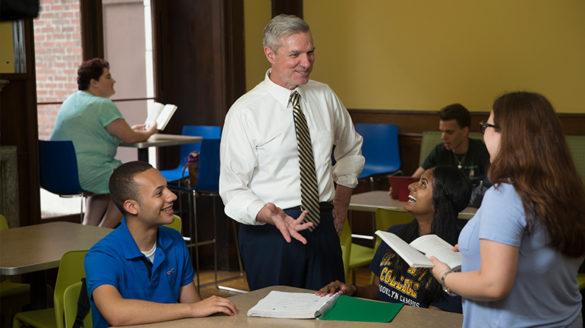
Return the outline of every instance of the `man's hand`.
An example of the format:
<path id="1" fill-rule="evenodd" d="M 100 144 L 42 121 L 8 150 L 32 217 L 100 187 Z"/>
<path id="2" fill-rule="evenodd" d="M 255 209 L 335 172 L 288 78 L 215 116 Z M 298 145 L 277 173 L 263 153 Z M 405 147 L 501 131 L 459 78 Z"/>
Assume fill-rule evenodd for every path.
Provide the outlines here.
<path id="1" fill-rule="evenodd" d="M 306 239 L 300 234 L 298 232 L 306 229 L 312 226 L 314 224 L 310 222 L 302 223 L 308 211 L 304 211 L 297 219 L 295 219 L 287 215 L 283 210 L 272 203 L 267 203 L 259 212 L 256 218 L 258 221 L 273 224 L 281 233 L 286 241 L 289 243 L 291 242 L 291 237 L 305 244 L 307 243 Z"/>
<path id="2" fill-rule="evenodd" d="M 234 304 L 229 300 L 225 298 L 216 296 L 214 295 L 203 300 L 195 303 L 191 303 L 192 317 L 203 317 L 208 316 L 212 314 L 219 313 L 224 313 L 231 316 L 237 314 L 238 312 Z"/>

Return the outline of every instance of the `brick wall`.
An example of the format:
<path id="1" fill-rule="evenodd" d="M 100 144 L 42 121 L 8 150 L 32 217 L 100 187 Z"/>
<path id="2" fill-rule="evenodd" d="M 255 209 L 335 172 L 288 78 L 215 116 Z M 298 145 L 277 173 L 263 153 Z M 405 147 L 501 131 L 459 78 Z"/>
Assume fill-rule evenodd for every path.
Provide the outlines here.
<path id="1" fill-rule="evenodd" d="M 82 60 L 80 12 L 79 0 L 41 0 L 41 9 L 38 17 L 34 21 L 35 54 L 38 112 L 38 127 L 39 139 L 48 139 L 53 129 L 60 104 L 43 105 L 42 103 L 62 102 L 68 96 L 77 90 L 76 76 L 77 68 Z"/>

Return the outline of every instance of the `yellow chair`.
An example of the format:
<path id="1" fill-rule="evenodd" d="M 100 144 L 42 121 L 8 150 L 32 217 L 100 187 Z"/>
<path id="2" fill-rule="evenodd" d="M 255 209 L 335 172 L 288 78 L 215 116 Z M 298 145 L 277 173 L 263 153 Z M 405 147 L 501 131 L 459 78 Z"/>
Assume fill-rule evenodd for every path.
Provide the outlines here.
<path id="1" fill-rule="evenodd" d="M 182 222 L 181 218 L 177 215 L 174 215 L 174 220 L 172 223 L 165 225 L 164 226 L 172 228 L 176 230 L 181 233 L 182 233 Z"/>
<path id="2" fill-rule="evenodd" d="M 54 292 L 54 308 L 50 308 L 16 313 L 14 317 L 13 324 L 13 328 L 18 328 L 24 326 L 31 326 L 41 328 L 51 328 L 55 327 L 60 328 L 64 328 L 64 317 L 63 302 L 64 292 L 67 287 L 75 283 L 80 282 L 85 275 L 84 268 L 84 260 L 87 250 L 77 250 L 67 252 L 62 256 L 58 270 Z"/>
<path id="3" fill-rule="evenodd" d="M 10 321 L 14 313 L 21 310 L 22 306 L 30 303 L 30 284 L 15 281 L 15 277 L 0 277 L 0 301 L 2 312 L 0 315 L 2 327 L 10 325 Z M 6 218 L 0 214 L 0 231 L 9 229 L 9 227 Z"/>
<path id="4" fill-rule="evenodd" d="M 363 246 L 352 242 L 351 230 L 348 219 L 346 220 L 340 238 L 344 268 L 346 283 L 355 284 L 355 269 L 364 266 L 369 265 L 374 255 L 374 249 L 369 247 Z"/>
<path id="5" fill-rule="evenodd" d="M 375 214 L 375 222 L 376 230 L 380 230 L 385 231 L 390 227 L 399 224 L 405 224 L 410 222 L 414 219 L 411 214 L 407 212 L 399 210 L 395 210 L 378 208 Z M 375 236 L 375 249 L 376 251 L 381 243 L 381 239 L 377 236 Z M 372 272 L 370 280 L 370 283 L 373 283 L 374 278 L 374 274 Z"/>
<path id="6" fill-rule="evenodd" d="M 4 215 L 0 214 L 0 231 L 3 230 L 7 230 L 9 227 L 6 218 L 5 219 Z"/>
<path id="7" fill-rule="evenodd" d="M 585 273 L 578 273 L 577 276 L 577 278 L 579 286 L 579 290 L 581 290 L 581 291 L 585 289 Z"/>
<path id="8" fill-rule="evenodd" d="M 78 306 L 77 308 L 78 301 L 82 286 L 84 284 L 80 281 L 67 287 L 64 292 L 63 302 L 64 318 L 65 327 L 72 327 L 76 319 Z M 83 328 L 92 328 L 92 323 L 91 308 L 90 310 L 83 320 Z"/>
<path id="9" fill-rule="evenodd" d="M 410 222 L 414 219 L 411 214 L 407 212 L 399 210 L 395 210 L 378 208 L 375 214 L 375 220 L 376 230 L 380 230 L 385 231 L 390 227 L 399 224 L 405 224 Z M 379 246 L 381 242 L 380 238 L 376 236 L 375 247 L 376 251 Z"/>

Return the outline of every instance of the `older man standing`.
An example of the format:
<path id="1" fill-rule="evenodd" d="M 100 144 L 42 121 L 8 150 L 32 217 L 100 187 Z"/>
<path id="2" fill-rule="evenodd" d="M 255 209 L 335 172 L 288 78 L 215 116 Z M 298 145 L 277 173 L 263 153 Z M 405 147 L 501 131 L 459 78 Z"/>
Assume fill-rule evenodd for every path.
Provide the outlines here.
<path id="1" fill-rule="evenodd" d="M 345 279 L 338 236 L 345 222 L 352 190 L 357 184 L 357 178 L 363 167 L 364 159 L 361 153 L 362 138 L 355 130 L 348 112 L 334 92 L 326 85 L 309 79 L 315 59 L 315 49 L 308 24 L 296 16 L 280 15 L 273 18 L 264 30 L 264 53 L 271 66 L 262 82 L 235 102 L 228 113 L 224 126 L 221 145 L 220 193 L 228 216 L 240 223 L 240 246 L 250 290 L 280 284 L 317 290 L 330 281 Z M 331 163 L 331 156 L 334 146 L 335 167 Z"/>

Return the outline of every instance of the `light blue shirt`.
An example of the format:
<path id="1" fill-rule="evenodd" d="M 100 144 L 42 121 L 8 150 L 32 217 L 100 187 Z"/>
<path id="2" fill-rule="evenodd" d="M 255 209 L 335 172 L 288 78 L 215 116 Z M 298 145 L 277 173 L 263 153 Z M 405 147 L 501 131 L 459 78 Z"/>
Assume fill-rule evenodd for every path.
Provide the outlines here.
<path id="1" fill-rule="evenodd" d="M 569 258 L 547 246 L 548 234 L 542 224 L 534 223 L 532 233 L 526 232 L 526 217 L 521 199 L 511 184 L 501 184 L 498 188 L 492 187 L 486 192 L 481 206 L 477 213 L 467 224 L 462 231 L 459 238 L 459 249 L 462 255 L 462 272 L 476 271 L 481 268 L 480 239 L 489 240 L 519 248 L 518 268 L 513 287 L 509 294 L 501 300 L 493 301 L 476 301 L 467 299 L 463 300 L 464 327 L 566 327 L 579 317 L 581 309 L 581 299 L 576 278 L 577 271 L 584 258 Z"/>
<path id="2" fill-rule="evenodd" d="M 123 119 L 122 115 L 116 106 L 110 99 L 94 96 L 84 91 L 78 91 L 66 99 L 58 113 L 56 124 L 50 140 L 72 140 L 77 158 L 79 177 L 81 186 L 84 190 L 99 194 L 109 194 L 108 182 L 113 170 L 122 163 L 114 158 L 120 142 L 118 138 L 111 134 L 104 128 L 117 119 Z"/>

